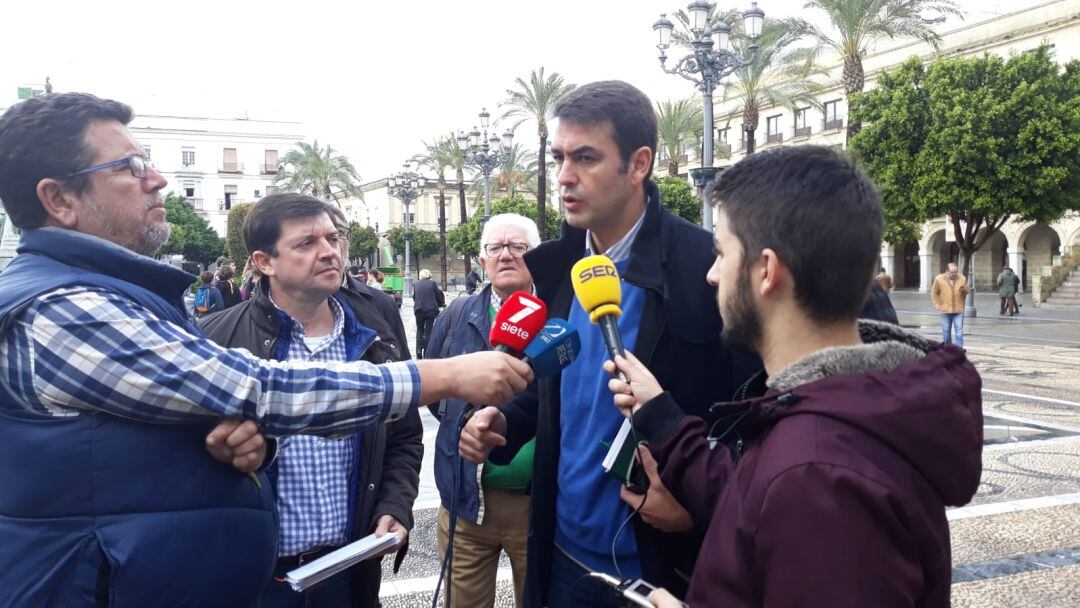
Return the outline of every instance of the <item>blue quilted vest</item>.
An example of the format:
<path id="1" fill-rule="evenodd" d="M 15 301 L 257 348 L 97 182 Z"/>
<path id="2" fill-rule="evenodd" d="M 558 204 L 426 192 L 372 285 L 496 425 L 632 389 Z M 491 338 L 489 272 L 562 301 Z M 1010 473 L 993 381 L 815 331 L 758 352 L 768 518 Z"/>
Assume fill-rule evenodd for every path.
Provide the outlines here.
<path id="1" fill-rule="evenodd" d="M 188 425 L 159 425 L 138 423 L 101 412 L 85 412 L 73 417 L 51 417 L 30 412 L 14 404 L 6 377 L 0 377 L 0 606 L 250 606 L 271 577 L 276 556 L 277 524 L 270 487 L 214 460 L 204 448 L 204 436 L 214 421 Z M 14 317 L 37 297 L 64 286 L 98 286 L 126 296 L 159 316 L 197 335 L 203 335 L 184 310 L 182 293 L 195 277 L 96 238 L 65 230 L 45 228 L 24 232 L 16 258 L 0 276 L 0 339 L 4 339 Z"/>

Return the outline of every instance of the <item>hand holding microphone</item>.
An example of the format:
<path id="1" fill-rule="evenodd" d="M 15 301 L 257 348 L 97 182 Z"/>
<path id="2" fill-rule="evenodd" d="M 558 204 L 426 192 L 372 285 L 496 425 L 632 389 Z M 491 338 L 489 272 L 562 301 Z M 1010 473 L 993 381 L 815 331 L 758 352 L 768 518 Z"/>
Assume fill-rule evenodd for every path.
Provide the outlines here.
<path id="1" fill-rule="evenodd" d="M 580 339 L 577 330 L 561 319 L 550 319 L 524 349 L 525 361 L 530 364 L 537 377 L 549 377 L 554 376 L 571 363 L 580 351 Z M 477 464 L 486 461 L 492 449 L 506 444 L 505 436 L 506 421 L 504 416 L 497 407 L 486 407 L 478 411 L 469 419 L 462 432 L 459 442 L 459 452 L 464 459 Z"/>

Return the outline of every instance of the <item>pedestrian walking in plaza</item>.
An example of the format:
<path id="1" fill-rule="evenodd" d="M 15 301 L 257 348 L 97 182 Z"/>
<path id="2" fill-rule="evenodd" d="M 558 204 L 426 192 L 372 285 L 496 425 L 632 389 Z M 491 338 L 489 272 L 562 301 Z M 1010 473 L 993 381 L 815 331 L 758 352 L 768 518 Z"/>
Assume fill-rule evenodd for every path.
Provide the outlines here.
<path id="1" fill-rule="evenodd" d="M 999 315 L 1005 315 L 1007 311 L 1010 317 L 1019 314 L 1016 298 L 1020 283 L 1020 279 L 1009 267 L 1005 267 L 996 280 L 996 284 L 1000 300 L 1000 304 Z"/>
<path id="2" fill-rule="evenodd" d="M 884 268 L 881 268 L 875 278 L 875 280 L 882 288 L 886 293 L 890 293 L 893 288 L 893 281 L 891 276 L 886 272 Z"/>
<path id="3" fill-rule="evenodd" d="M 201 283 L 196 290 L 193 306 L 193 314 L 195 318 L 200 318 L 212 313 L 222 311 L 225 307 L 221 292 L 214 286 L 213 279 L 213 274 L 208 271 L 204 271 L 199 276 Z"/>
<path id="4" fill-rule="evenodd" d="M 475 269 L 470 269 L 466 277 L 465 284 L 467 296 L 474 294 L 481 281 L 481 278 Z"/>
<path id="5" fill-rule="evenodd" d="M 435 458 L 435 477 L 441 499 L 438 521 L 438 539 L 440 555 L 445 555 L 449 541 L 450 510 L 457 516 L 451 565 L 446 583 L 450 598 L 450 608 L 490 608 L 495 603 L 496 581 L 500 553 L 504 550 L 509 557 L 513 574 L 515 606 L 523 606 L 530 499 L 535 441 L 528 442 L 506 466 L 499 466 L 489 461 L 478 464 L 465 461 L 458 455 L 458 431 L 468 404 L 458 399 L 447 399 L 429 408 L 441 422 L 436 441 Z M 426 354 L 427 358 L 438 358 L 491 349 L 488 338 L 493 317 L 505 299 L 517 291 L 532 292 L 532 278 L 523 259 L 525 253 L 541 243 L 534 220 L 515 214 L 497 214 L 484 224 L 479 258 L 491 283 L 474 296 L 456 298 L 436 320 Z"/>
<path id="6" fill-rule="evenodd" d="M 931 297 L 933 305 L 940 315 L 943 338 L 943 342 L 948 343 L 952 342 L 961 347 L 964 345 L 963 334 L 965 299 L 970 290 L 965 277 L 958 272 L 958 266 L 954 263 L 948 263 L 947 272 L 935 276 L 931 292 Z"/>
<path id="7" fill-rule="evenodd" d="M 213 285 L 221 294 L 223 304 L 222 310 L 229 308 L 241 302 L 242 300 L 240 288 L 233 282 L 235 271 L 231 263 L 222 265 L 218 273 L 218 278 Z"/>
<path id="8" fill-rule="evenodd" d="M 421 359 L 425 357 L 427 343 L 435 320 L 439 312 L 445 305 L 445 298 L 443 293 L 431 276 L 431 272 L 427 268 L 419 271 L 419 279 L 413 285 L 414 314 L 416 321 L 416 344 L 417 358 Z"/>

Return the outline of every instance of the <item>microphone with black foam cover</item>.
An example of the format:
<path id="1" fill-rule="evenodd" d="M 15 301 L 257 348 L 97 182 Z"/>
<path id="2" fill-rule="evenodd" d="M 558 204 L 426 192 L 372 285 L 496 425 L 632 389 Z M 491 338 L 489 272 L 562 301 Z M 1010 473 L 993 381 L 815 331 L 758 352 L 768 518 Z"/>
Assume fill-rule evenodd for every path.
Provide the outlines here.
<path id="1" fill-rule="evenodd" d="M 520 358 L 529 344 L 543 328 L 547 319 L 547 306 L 542 300 L 519 290 L 510 295 L 496 313 L 489 334 L 489 341 L 494 350 Z"/>
<path id="2" fill-rule="evenodd" d="M 562 319 L 554 318 L 548 320 L 541 331 L 524 350 L 524 360 L 532 367 L 536 377 L 552 377 L 557 375 L 573 361 L 579 353 L 581 348 L 579 334 L 574 327 Z"/>
<path id="3" fill-rule="evenodd" d="M 610 358 L 613 362 L 616 355 L 626 356 L 616 320 L 621 314 L 621 285 L 617 269 L 611 259 L 602 255 L 592 255 L 579 260 L 573 267 L 571 273 L 572 286 L 579 302 L 585 311 L 589 313 L 591 322 L 599 325 Z M 625 380 L 624 375 L 619 371 L 620 378 Z"/>

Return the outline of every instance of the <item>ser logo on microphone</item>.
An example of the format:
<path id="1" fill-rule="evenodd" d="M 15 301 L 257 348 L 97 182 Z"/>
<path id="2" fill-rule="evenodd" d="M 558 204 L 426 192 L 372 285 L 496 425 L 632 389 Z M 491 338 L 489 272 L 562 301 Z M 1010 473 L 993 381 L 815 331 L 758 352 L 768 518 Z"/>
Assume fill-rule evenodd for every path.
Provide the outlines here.
<path id="1" fill-rule="evenodd" d="M 603 264 L 582 269 L 579 275 L 580 283 L 583 284 L 594 278 L 604 277 L 606 276 L 619 277 L 616 269 L 613 265 Z"/>

